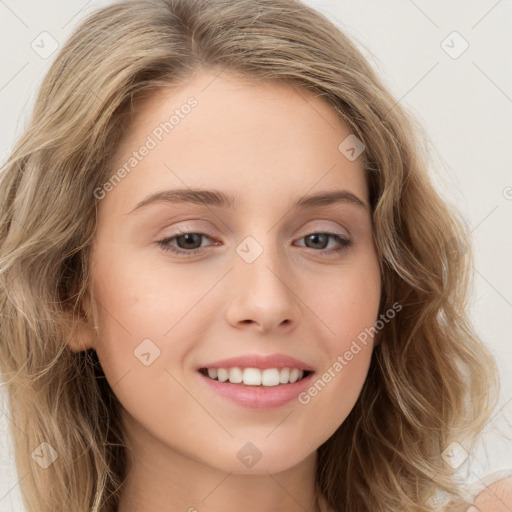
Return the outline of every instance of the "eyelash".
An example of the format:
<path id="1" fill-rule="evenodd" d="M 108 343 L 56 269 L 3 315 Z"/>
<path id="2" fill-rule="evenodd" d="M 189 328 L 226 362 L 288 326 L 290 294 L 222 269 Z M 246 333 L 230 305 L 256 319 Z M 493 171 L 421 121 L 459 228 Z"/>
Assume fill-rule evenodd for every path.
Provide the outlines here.
<path id="1" fill-rule="evenodd" d="M 165 239 L 155 242 L 161 247 L 163 251 L 181 255 L 185 257 L 191 257 L 203 251 L 205 248 L 200 248 L 188 250 L 174 248 L 170 243 L 171 241 L 188 234 L 196 234 L 205 237 L 212 238 L 203 233 L 190 231 L 183 231 Z M 334 239 L 339 245 L 337 249 L 319 249 L 318 252 L 329 252 L 340 253 L 350 248 L 353 244 L 352 240 L 346 238 L 337 233 L 328 231 L 320 231 L 318 232 L 313 232 L 300 238 L 299 240 L 315 234 L 326 235 Z M 309 248 L 315 251 L 315 249 Z"/>

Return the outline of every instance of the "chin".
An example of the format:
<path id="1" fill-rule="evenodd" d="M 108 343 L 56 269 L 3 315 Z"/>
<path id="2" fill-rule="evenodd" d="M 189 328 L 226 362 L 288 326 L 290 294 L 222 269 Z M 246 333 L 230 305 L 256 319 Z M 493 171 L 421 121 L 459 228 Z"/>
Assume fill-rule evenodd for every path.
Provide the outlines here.
<path id="1" fill-rule="evenodd" d="M 241 442 L 237 441 L 234 451 L 235 457 L 226 457 L 226 452 L 232 450 L 229 448 L 224 451 L 222 457 L 214 457 L 215 461 L 214 466 L 220 470 L 227 473 L 251 475 L 283 472 L 288 470 L 299 464 L 309 457 L 316 457 L 316 451 L 302 453 L 291 444 L 279 443 L 278 447 L 268 443 L 264 446 L 264 441 L 254 443 L 247 441 Z M 305 448 L 299 444 L 297 447 Z"/>

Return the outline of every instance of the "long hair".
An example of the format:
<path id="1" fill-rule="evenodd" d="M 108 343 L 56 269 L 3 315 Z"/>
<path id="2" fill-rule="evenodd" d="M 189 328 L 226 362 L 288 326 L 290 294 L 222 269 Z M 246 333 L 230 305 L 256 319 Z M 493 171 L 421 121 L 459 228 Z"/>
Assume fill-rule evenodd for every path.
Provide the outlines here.
<path id="1" fill-rule="evenodd" d="M 115 512 L 127 460 L 119 411 L 120 404 L 104 376 L 94 349 L 73 353 L 66 343 L 83 316 L 82 301 L 90 274 L 89 252 L 96 231 L 96 191 L 112 175 L 111 158 L 136 108 L 136 100 L 160 88 L 186 83 L 198 69 L 228 70 L 252 81 L 279 80 L 324 98 L 366 147 L 362 157 L 370 195 L 375 241 L 382 274 L 381 312 L 399 302 L 402 310 L 379 331 L 366 382 L 351 413 L 330 438 L 318 448 L 317 489 L 334 509 L 349 512 L 460 510 L 467 508 L 454 469 L 444 461 L 443 452 L 455 441 L 469 451 L 496 400 L 496 365 L 476 334 L 468 314 L 472 261 L 469 229 L 463 217 L 437 193 L 429 177 L 429 152 L 424 131 L 383 85 L 354 43 L 324 16 L 297 0 L 122 0 L 89 14 L 63 45 L 40 86 L 31 118 L 0 172 L 0 362 L 13 425 L 11 433 L 22 495 L 28 512 Z M 445 504 L 434 505 L 437 491 L 447 498 Z M 42 454 L 53 463 L 47 467 L 37 462 Z"/>

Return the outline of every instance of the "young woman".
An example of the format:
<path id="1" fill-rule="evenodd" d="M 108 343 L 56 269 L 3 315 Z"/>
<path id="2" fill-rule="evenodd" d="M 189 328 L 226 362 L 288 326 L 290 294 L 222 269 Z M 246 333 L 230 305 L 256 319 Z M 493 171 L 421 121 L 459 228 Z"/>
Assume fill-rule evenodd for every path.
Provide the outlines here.
<path id="1" fill-rule="evenodd" d="M 296 0 L 146 0 L 117 2 L 92 14 L 80 25 L 58 55 L 40 89 L 31 122 L 0 174 L 0 363 L 9 397 L 16 461 L 27 511 L 217 511 L 463 511 L 473 503 L 457 480 L 450 458 L 470 448 L 495 402 L 495 364 L 473 330 L 465 308 L 472 261 L 467 226 L 455 210 L 443 202 L 427 177 L 428 159 L 420 129 L 384 87 L 352 42 L 324 17 Z"/>

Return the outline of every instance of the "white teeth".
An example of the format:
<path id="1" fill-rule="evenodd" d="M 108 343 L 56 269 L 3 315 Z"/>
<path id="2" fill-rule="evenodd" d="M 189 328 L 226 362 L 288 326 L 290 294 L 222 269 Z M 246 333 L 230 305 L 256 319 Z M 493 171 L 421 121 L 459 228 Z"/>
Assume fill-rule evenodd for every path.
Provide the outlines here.
<path id="1" fill-rule="evenodd" d="M 223 368 L 219 368 L 217 371 L 217 377 L 220 382 L 224 382 L 228 380 L 229 376 L 228 372 L 227 370 Z"/>
<path id="2" fill-rule="evenodd" d="M 243 383 L 246 385 L 250 385 L 257 386 L 261 385 L 262 375 L 261 370 L 254 368 L 245 368 L 243 371 Z"/>
<path id="3" fill-rule="evenodd" d="M 294 383 L 301 379 L 305 372 L 296 368 L 270 368 L 262 370 L 255 368 L 246 368 L 234 367 L 232 368 L 216 368 L 208 369 L 208 376 L 213 379 L 222 382 L 228 381 L 234 384 L 238 384 L 242 383 L 249 386 L 276 386 L 280 384 Z"/>
<path id="4" fill-rule="evenodd" d="M 277 369 L 265 369 L 262 373 L 262 385 L 267 386 L 275 386 L 279 384 L 280 378 L 279 370 Z"/>
<path id="5" fill-rule="evenodd" d="M 295 369 L 291 369 L 289 377 L 290 382 L 293 383 L 297 381 L 299 377 L 299 370 L 294 368 Z"/>
<path id="6" fill-rule="evenodd" d="M 236 367 L 229 369 L 229 381 L 232 383 L 240 383 L 243 381 L 243 377 L 241 369 L 237 367 Z"/>

